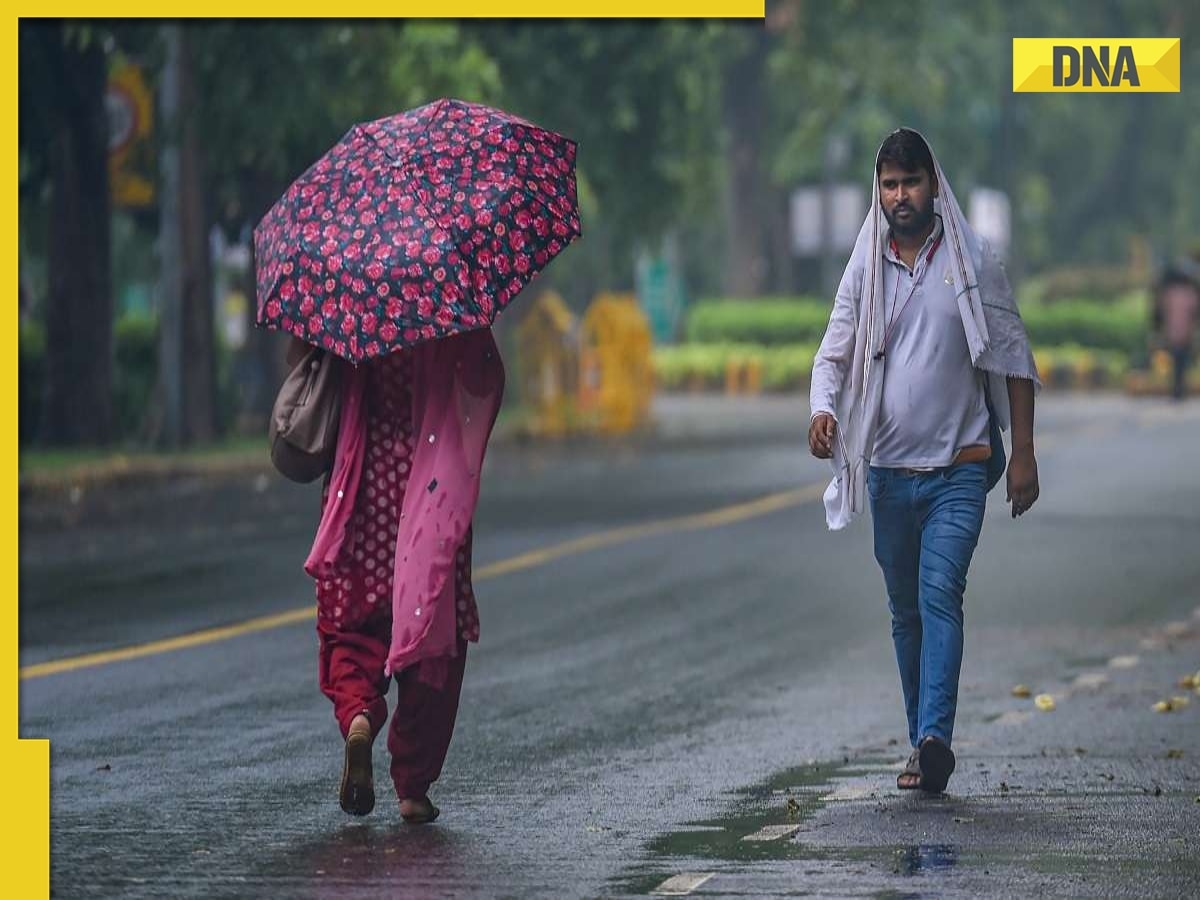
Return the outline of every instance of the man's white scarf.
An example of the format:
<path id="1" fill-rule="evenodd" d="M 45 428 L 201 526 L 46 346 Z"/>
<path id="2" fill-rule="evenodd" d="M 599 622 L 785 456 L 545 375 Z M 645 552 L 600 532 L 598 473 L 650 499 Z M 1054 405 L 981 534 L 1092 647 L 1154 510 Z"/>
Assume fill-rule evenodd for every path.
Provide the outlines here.
<path id="1" fill-rule="evenodd" d="M 872 178 L 871 207 L 858 236 L 844 279 L 851 278 L 860 286 L 856 298 L 857 325 L 852 360 L 840 389 L 837 413 L 839 438 L 835 443 L 833 462 L 835 477 L 824 494 L 828 527 L 841 530 L 866 508 L 866 474 L 873 451 L 883 386 L 883 361 L 872 359 L 884 337 L 884 252 L 889 230 L 879 199 L 878 171 Z M 941 215 L 944 231 L 943 247 L 951 254 L 951 276 L 958 291 L 957 301 L 973 366 L 987 375 L 986 383 L 992 411 L 1002 430 L 1009 430 L 1010 416 L 1006 379 L 1010 376 L 1032 379 L 1038 392 L 1041 387 L 1027 335 L 1006 277 L 997 261 L 983 267 L 983 255 L 994 252 L 970 226 L 928 141 L 937 181 L 935 212 Z M 981 283 L 976 275 L 981 270 L 986 276 Z"/>

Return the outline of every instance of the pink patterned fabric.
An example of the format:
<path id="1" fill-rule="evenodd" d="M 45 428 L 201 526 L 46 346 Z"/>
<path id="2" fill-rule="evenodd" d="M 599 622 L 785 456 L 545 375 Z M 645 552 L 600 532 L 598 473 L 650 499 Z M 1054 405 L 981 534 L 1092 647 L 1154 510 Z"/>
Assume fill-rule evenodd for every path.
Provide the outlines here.
<path id="1" fill-rule="evenodd" d="M 413 360 L 411 351 L 402 350 L 366 365 L 366 415 L 367 435 L 363 471 L 345 541 L 330 576 L 317 582 L 318 617 L 321 628 L 336 632 L 361 631 L 368 620 L 382 618 L 387 628 L 391 620 L 396 539 L 413 456 L 412 391 Z M 464 640 L 477 641 L 479 633 L 478 617 L 470 579 L 471 534 L 469 529 L 456 557 L 456 592 L 457 630 Z M 322 507 L 328 503 L 329 485 L 323 493 Z"/>
<path id="2" fill-rule="evenodd" d="M 393 411 L 410 402 L 412 430 L 405 434 L 402 415 L 385 425 L 376 413 L 369 366 L 347 367 L 344 383 L 337 455 L 318 532 L 304 569 L 321 584 L 319 609 L 328 622 L 347 623 L 385 602 L 391 602 L 393 633 L 385 672 L 392 674 L 428 659 L 433 664 L 420 667 L 422 680 L 434 685 L 443 682 L 460 633 L 478 634 L 478 622 L 470 589 L 456 591 L 456 568 L 469 565 L 471 526 L 479 491 L 479 474 L 503 393 L 504 369 L 490 328 L 422 344 L 401 355 L 409 359 L 383 365 L 411 365 L 411 387 L 411 394 L 391 397 Z M 358 563 L 361 552 L 363 566 L 360 583 L 346 573 L 346 566 Z M 387 559 L 380 559 L 381 541 L 385 555 L 391 553 L 391 583 L 386 576 Z"/>
<path id="3" fill-rule="evenodd" d="M 254 235 L 259 325 L 279 329 L 354 362 L 382 356 L 402 347 L 488 326 L 540 271 L 580 234 L 575 166 L 577 147 L 570 139 L 495 108 L 445 98 L 407 112 L 354 126 L 332 149 L 301 175 L 256 227 Z"/>

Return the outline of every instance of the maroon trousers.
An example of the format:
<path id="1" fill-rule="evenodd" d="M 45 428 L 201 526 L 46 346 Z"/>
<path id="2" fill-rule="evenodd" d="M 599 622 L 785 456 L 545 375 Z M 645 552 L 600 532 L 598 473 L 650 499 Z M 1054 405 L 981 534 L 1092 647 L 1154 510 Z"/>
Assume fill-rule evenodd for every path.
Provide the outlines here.
<path id="1" fill-rule="evenodd" d="M 426 796 L 430 785 L 439 778 L 455 725 L 468 642 L 460 636 L 457 655 L 449 662 L 443 686 L 434 689 L 419 677 L 422 663 L 395 674 L 399 692 L 386 743 L 392 759 L 390 771 L 399 799 L 418 799 Z M 333 702 L 337 721 L 344 738 L 355 716 L 364 712 L 370 721 L 373 738 L 383 729 L 388 715 L 387 695 L 391 680 L 383 674 L 391 637 L 391 617 L 377 616 L 361 624 L 356 630 L 340 630 L 319 619 L 319 677 L 322 692 Z"/>

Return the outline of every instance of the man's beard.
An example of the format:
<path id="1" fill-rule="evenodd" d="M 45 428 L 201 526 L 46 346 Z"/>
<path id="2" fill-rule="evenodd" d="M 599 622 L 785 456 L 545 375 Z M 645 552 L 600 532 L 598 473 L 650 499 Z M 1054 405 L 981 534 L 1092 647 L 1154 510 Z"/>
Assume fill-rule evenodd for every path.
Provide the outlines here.
<path id="1" fill-rule="evenodd" d="M 895 216 L 895 210 L 889 213 L 885 207 L 884 211 L 885 217 L 894 233 L 903 236 L 912 236 L 921 234 L 931 225 L 935 215 L 933 198 L 929 202 L 925 208 L 919 209 L 908 203 L 903 207 L 912 211 L 912 215 L 905 221 L 898 220 Z"/>

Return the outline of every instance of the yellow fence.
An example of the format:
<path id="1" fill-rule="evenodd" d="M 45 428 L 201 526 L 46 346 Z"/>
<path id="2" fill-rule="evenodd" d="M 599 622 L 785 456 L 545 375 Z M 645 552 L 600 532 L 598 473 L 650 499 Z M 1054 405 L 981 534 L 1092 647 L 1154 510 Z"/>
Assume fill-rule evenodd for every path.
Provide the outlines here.
<path id="1" fill-rule="evenodd" d="M 583 420 L 590 429 L 606 434 L 625 434 L 647 424 L 654 390 L 654 379 L 651 356 L 652 338 L 648 320 L 632 294 L 601 293 L 595 298 L 584 315 L 580 339 L 580 360 L 579 409 Z"/>
<path id="2" fill-rule="evenodd" d="M 523 404 L 529 412 L 529 430 L 537 436 L 560 437 L 571 431 L 574 417 L 574 397 L 577 390 L 579 361 L 578 342 L 578 321 L 559 294 L 551 291 L 539 295 L 517 328 L 520 395 Z"/>
<path id="3" fill-rule="evenodd" d="M 579 322 L 558 293 L 546 292 L 537 297 L 517 328 L 518 360 L 521 401 L 528 414 L 526 430 L 538 437 L 560 437 L 580 430 L 612 435 L 626 434 L 647 424 L 655 386 L 651 354 L 652 340 L 649 322 L 632 294 L 602 293 L 596 296 Z"/>

